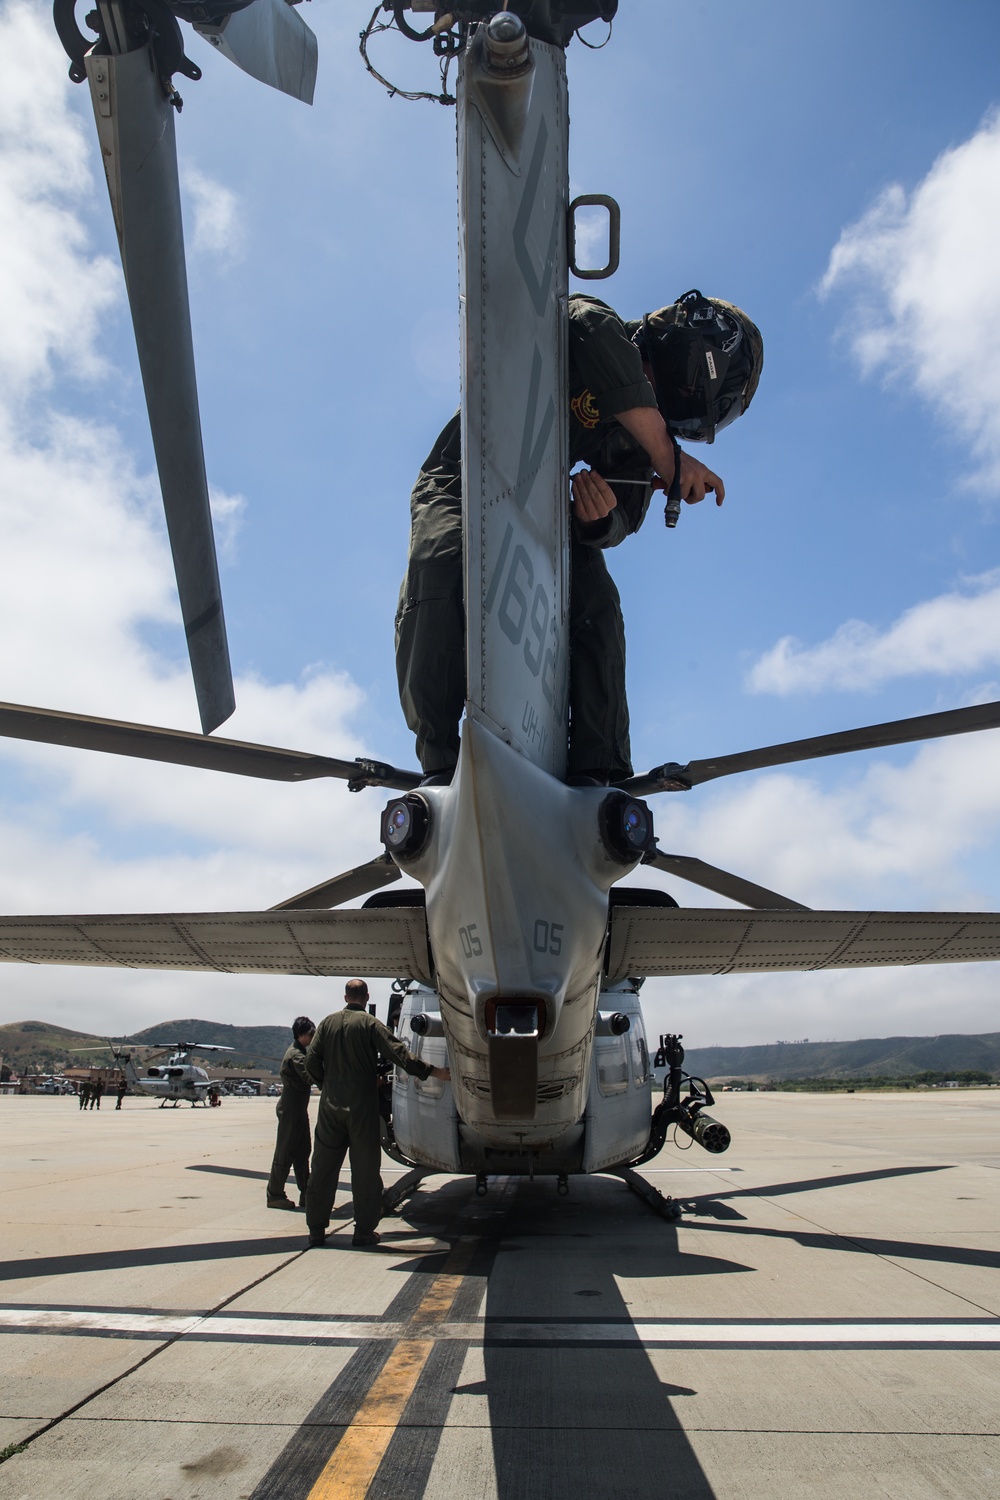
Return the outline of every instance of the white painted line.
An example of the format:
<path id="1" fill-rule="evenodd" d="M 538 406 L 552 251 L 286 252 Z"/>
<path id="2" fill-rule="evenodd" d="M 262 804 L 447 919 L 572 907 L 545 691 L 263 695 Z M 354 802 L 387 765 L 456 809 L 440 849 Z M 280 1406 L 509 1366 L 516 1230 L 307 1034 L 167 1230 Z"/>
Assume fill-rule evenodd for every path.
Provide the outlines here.
<path id="1" fill-rule="evenodd" d="M 204 1319 L 198 1315 L 179 1316 L 166 1314 L 90 1312 L 50 1309 L 0 1309 L 0 1331 L 47 1330 L 57 1333 L 63 1331 L 82 1331 L 157 1334 L 169 1338 L 189 1331 Z"/>
<path id="2" fill-rule="evenodd" d="M 435 1324 L 414 1332 L 412 1325 L 396 1322 L 244 1316 L 206 1316 L 126 1312 L 118 1313 L 24 1308 L 0 1310 L 0 1331 L 90 1334 L 129 1334 L 158 1338 L 185 1337 L 265 1343 L 273 1341 L 335 1342 L 354 1345 L 370 1340 L 397 1340 L 402 1337 L 480 1343 L 632 1343 L 645 1347 L 688 1345 L 752 1345 L 969 1344 L 1000 1347 L 1000 1319 L 969 1323 L 873 1322 L 641 1322 L 637 1323 L 477 1321 Z"/>

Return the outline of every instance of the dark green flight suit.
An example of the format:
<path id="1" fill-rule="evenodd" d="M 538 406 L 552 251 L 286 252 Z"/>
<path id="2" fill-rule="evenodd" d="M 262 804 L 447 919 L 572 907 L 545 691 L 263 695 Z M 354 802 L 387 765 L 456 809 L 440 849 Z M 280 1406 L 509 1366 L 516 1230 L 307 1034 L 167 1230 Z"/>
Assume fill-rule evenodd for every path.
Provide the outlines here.
<path id="1" fill-rule="evenodd" d="M 306 1215 L 310 1234 L 319 1235 L 327 1228 L 344 1159 L 349 1151 L 356 1234 L 372 1234 L 382 1215 L 382 1196 L 378 1066 L 381 1058 L 423 1079 L 430 1075 L 431 1066 L 414 1057 L 400 1040 L 364 1008 L 347 1006 L 321 1021 L 305 1058 L 308 1073 L 321 1089 L 310 1178 L 306 1199 Z"/>
<path id="2" fill-rule="evenodd" d="M 305 1069 L 306 1049 L 296 1040 L 286 1051 L 280 1069 L 282 1092 L 276 1106 L 278 1123 L 275 1150 L 267 1187 L 267 1200 L 285 1198 L 289 1168 L 294 1169 L 295 1180 L 301 1196 L 305 1194 L 310 1176 L 309 1165 L 311 1142 L 308 1109 L 312 1081 Z"/>
<path id="3" fill-rule="evenodd" d="M 625 636 L 618 593 L 601 554 L 640 528 L 649 504 L 652 472 L 646 452 L 615 419 L 621 411 L 657 405 L 632 337 L 639 323 L 624 323 L 607 304 L 581 293 L 569 298 L 570 461 L 587 463 L 611 483 L 618 505 L 605 520 L 588 525 L 573 523 L 571 548 L 569 773 L 603 771 L 615 778 L 631 775 L 628 710 L 625 693 Z M 443 430 L 423 466 L 411 496 L 411 534 L 408 571 L 401 590 L 396 621 L 396 665 L 401 705 L 408 724 L 417 737 L 417 753 L 425 773 L 449 769 L 457 762 L 460 721 L 465 699 L 465 623 L 463 602 L 460 419 L 457 413 Z M 615 487 L 615 478 L 643 481 Z"/>

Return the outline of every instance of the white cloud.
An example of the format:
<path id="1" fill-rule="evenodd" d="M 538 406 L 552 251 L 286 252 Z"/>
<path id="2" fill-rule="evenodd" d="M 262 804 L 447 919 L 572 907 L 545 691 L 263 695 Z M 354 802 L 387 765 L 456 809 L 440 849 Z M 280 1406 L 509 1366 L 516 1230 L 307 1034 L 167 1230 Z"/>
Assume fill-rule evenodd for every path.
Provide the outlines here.
<path id="1" fill-rule="evenodd" d="M 66 60 L 45 15 L 22 1 L 8 4 L 0 15 L 0 36 L 7 63 L 0 98 L 0 222 L 8 227 L 0 242 L 0 393 L 9 400 L 27 395 L 27 388 L 50 382 L 56 364 L 81 375 L 94 375 L 100 364 L 93 344 L 101 313 L 121 295 L 120 273 L 108 258 L 88 255 L 86 232 L 73 206 L 95 188 L 87 163 L 86 145 L 78 123 L 66 108 Z"/>
<path id="2" fill-rule="evenodd" d="M 234 192 L 189 163 L 181 168 L 181 181 L 193 213 L 193 229 L 190 241 L 194 251 L 224 255 L 231 260 L 241 253 L 241 223 L 238 197 Z"/>
<path id="3" fill-rule="evenodd" d="M 69 417 L 52 403 L 53 376 L 96 370 L 96 314 L 121 296 L 119 268 L 91 254 L 82 220 L 83 205 L 104 190 L 88 176 L 86 97 L 66 82 L 64 61 L 42 7 L 15 2 L 0 10 L 0 57 L 15 58 L 0 96 L 0 308 L 5 336 L 0 347 L 0 698 L 193 728 L 196 716 L 154 476 L 139 471 L 120 432 Z M 379 794 L 355 797 L 327 781 L 290 786 L 0 740 L 6 774 L 0 786 L 0 911 L 226 909 L 267 905 L 376 853 Z M 691 797 L 660 800 L 656 816 L 663 846 L 701 856 L 816 906 L 997 906 L 997 893 L 969 874 L 969 863 L 1000 828 L 1000 786 L 991 736 L 927 746 L 903 769 L 870 763 L 853 785 L 826 792 L 806 774 L 767 775 Z M 650 984 L 652 1022 L 660 1018 L 660 988 L 723 1035 L 764 1040 L 777 1034 L 869 1034 L 896 1013 L 907 1031 L 959 987 L 985 1014 L 988 971 L 913 974 L 789 976 Z M 9 1020 L 33 1016 L 119 1030 L 183 1014 L 266 1022 L 281 1013 L 323 1008 L 330 985 L 317 981 L 5 966 L 3 1013 Z M 367 749 L 355 728 L 364 694 L 346 674 L 321 667 L 297 683 L 245 677 L 237 683 L 238 712 L 224 734 L 350 757 Z M 446 378 L 455 336 L 436 321 L 415 331 L 414 356 L 429 378 Z M 955 598 L 977 608 L 1000 583 L 986 579 Z M 215 509 L 236 522 L 242 497 L 215 495 Z M 967 1013 L 951 1007 L 948 1025 L 987 1029 Z M 688 904 L 712 904 L 713 898 L 677 883 Z M 923 1009 L 900 1011 L 915 992 Z"/>
<path id="4" fill-rule="evenodd" d="M 809 648 L 790 635 L 782 638 L 753 665 L 746 680 L 750 691 L 785 695 L 795 692 L 821 692 L 829 689 L 873 690 L 897 678 L 930 674 L 947 675 L 977 673 L 1000 664 L 1000 579 L 995 571 L 965 582 L 964 587 L 914 605 L 882 631 L 861 620 L 848 620 L 827 640 Z"/>
<path id="5" fill-rule="evenodd" d="M 697 856 L 818 910 L 997 910 L 1000 906 L 1000 880 L 992 854 L 1000 829 L 1000 760 L 995 732 L 933 742 L 919 749 L 905 767 L 847 756 L 837 761 L 841 783 L 827 790 L 805 772 L 766 772 L 684 795 L 657 799 L 655 810 L 658 841 L 666 851 Z M 780 1037 L 847 1038 L 996 1030 L 997 970 L 986 964 L 652 980 L 642 990 L 649 1033 L 682 1028 L 688 1046 L 768 1042 Z M 688 907 L 733 906 L 730 902 L 680 880 L 642 868 L 629 883 L 660 886 Z"/>
<path id="6" fill-rule="evenodd" d="M 829 790 L 804 771 L 757 773 L 711 791 L 662 799 L 655 810 L 660 847 L 676 853 L 696 855 L 817 909 L 984 909 L 1000 907 L 1000 883 L 994 873 L 981 882 L 970 870 L 977 852 L 991 847 L 1000 832 L 1000 762 L 995 731 L 926 743 L 904 767 L 852 755 L 836 759 L 840 784 Z M 707 894 L 685 891 L 685 904 L 729 904 Z"/>
<path id="7" fill-rule="evenodd" d="M 978 466 L 977 482 L 994 491 L 1000 488 L 1000 335 L 1000 279 L 997 275 L 997 246 L 1000 242 L 1000 113 L 993 112 L 969 140 L 943 154 L 909 196 L 898 183 L 888 187 L 860 221 L 845 229 L 832 253 L 821 288 L 826 294 L 835 288 L 851 293 L 851 314 L 846 333 L 865 371 L 880 369 L 911 384 L 970 445 Z"/>
<path id="8" fill-rule="evenodd" d="M 241 494 L 229 495 L 210 483 L 209 495 L 213 526 L 218 550 L 222 558 L 229 562 L 235 561 L 238 536 L 245 519 L 247 504 L 246 498 Z"/>
<path id="9" fill-rule="evenodd" d="M 44 11 L 16 0 L 0 9 L 0 55 L 8 60 L 0 103 L 0 505 L 0 699 L 191 728 L 197 720 L 155 476 L 140 471 L 119 431 L 66 414 L 57 403 L 60 373 L 115 379 L 97 360 L 97 315 L 122 294 L 120 268 L 92 254 L 83 219 L 85 206 L 105 192 L 88 171 L 88 100 L 66 80 L 66 63 Z M 336 782 L 283 785 L 2 739 L 0 753 L 7 771 L 0 783 L 0 911 L 259 909 L 377 853 L 377 797 L 354 797 Z M 283 1007 L 304 1008 L 295 980 L 225 987 L 213 976 L 38 973 L 5 967 L 3 1013 L 10 1018 L 47 1011 L 42 996 L 89 1007 L 94 1024 L 138 1024 L 207 1007 L 232 1016 L 252 995 L 258 1020 L 273 1017 L 276 992 L 290 994 Z M 320 666 L 297 682 L 274 683 L 246 675 L 236 682 L 238 709 L 225 734 L 348 757 L 367 751 L 353 725 L 365 696 L 346 674 Z M 233 224 L 230 201 L 202 178 L 213 244 L 220 249 Z M 224 544 L 235 535 L 245 498 L 214 491 L 212 501 Z"/>

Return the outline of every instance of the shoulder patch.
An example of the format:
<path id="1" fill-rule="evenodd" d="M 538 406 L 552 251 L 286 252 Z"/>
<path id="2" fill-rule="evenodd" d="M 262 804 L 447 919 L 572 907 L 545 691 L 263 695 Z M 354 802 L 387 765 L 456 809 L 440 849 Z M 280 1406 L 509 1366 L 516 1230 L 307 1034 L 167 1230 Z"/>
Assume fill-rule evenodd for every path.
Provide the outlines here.
<path id="1" fill-rule="evenodd" d="M 584 428 L 591 429 L 597 426 L 600 419 L 600 414 L 594 398 L 589 389 L 585 389 L 572 399 L 570 404 L 572 413 Z"/>

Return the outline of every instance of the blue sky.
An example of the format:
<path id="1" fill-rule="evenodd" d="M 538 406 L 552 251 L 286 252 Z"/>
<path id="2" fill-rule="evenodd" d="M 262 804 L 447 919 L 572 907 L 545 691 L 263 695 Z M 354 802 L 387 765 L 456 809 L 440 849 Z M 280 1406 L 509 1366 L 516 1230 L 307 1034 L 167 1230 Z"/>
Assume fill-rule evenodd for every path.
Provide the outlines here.
<path id="1" fill-rule="evenodd" d="M 625 609 L 636 768 L 1000 696 L 1000 273 L 998 13 L 990 3 L 705 4 L 623 0 L 610 45 L 597 53 L 570 46 L 572 188 L 613 194 L 623 206 L 623 265 L 602 294 L 629 317 L 695 286 L 743 305 L 765 334 L 765 372 L 752 409 L 705 457 L 727 480 L 725 507 L 688 509 L 672 535 L 652 516 L 611 561 Z M 254 83 L 187 31 L 204 80 L 185 84 L 178 128 L 206 456 L 220 516 L 223 581 L 240 708 L 225 733 L 316 750 L 413 762 L 392 672 L 392 616 L 406 552 L 408 488 L 457 394 L 457 258 L 452 111 L 384 96 L 356 56 L 365 0 L 315 0 L 302 11 L 320 39 L 320 76 L 312 110 Z M 69 85 L 46 5 L 4 0 L 0 219 L 0 698 L 196 728 L 112 226 L 84 88 Z M 0 753 L 0 907 L 7 912 L 262 907 L 377 852 L 379 797 L 326 786 L 283 788 L 5 743 Z M 661 845 L 722 864 L 815 907 L 1000 908 L 1000 777 L 995 734 L 734 781 L 656 803 Z M 993 967 L 649 983 L 650 1029 L 681 1028 L 690 1044 L 996 1028 Z M 320 982 L 10 969 L 3 969 L 2 1019 L 36 1015 L 97 1030 L 191 1015 L 264 1022 L 335 999 Z M 433 87 L 429 49 L 385 41 L 379 59 L 406 86 Z M 685 905 L 712 899 L 663 880 Z"/>

